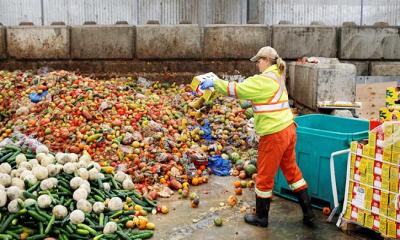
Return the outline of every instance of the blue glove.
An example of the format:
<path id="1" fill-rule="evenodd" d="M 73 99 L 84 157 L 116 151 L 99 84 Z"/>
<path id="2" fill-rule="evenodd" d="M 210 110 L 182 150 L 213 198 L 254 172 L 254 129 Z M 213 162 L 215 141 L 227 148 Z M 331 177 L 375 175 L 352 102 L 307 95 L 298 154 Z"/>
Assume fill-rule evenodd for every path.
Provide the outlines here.
<path id="1" fill-rule="evenodd" d="M 208 89 L 212 87 L 214 87 L 214 80 L 212 79 L 208 79 L 210 78 L 206 79 L 202 82 L 201 81 L 200 88 L 200 89 L 204 90 Z"/>

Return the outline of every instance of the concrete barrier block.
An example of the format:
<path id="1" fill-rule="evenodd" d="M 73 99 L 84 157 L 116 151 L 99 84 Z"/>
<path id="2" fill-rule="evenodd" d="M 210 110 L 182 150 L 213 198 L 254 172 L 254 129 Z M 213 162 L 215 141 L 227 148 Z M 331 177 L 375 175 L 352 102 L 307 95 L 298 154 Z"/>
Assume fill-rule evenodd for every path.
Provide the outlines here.
<path id="1" fill-rule="evenodd" d="M 337 32 L 335 27 L 323 26 L 307 26 L 285 25 L 276 25 L 272 27 L 272 46 L 277 50 L 279 55 L 283 58 L 290 59 L 295 59 L 306 56 L 329 57 L 336 57 L 337 53 Z"/>
<path id="2" fill-rule="evenodd" d="M 201 41 L 202 31 L 198 25 L 187 25 L 141 25 L 137 26 L 136 45 L 136 56 L 140 59 L 200 59 L 202 56 L 202 39 Z"/>
<path id="3" fill-rule="evenodd" d="M 371 76 L 400 76 L 400 62 L 371 62 Z"/>
<path id="4" fill-rule="evenodd" d="M 356 82 L 355 78 L 356 74 L 356 69 L 354 65 L 341 63 L 339 64 L 312 64 L 308 63 L 306 64 L 296 64 L 295 69 L 295 80 L 294 99 L 298 102 L 312 109 L 316 110 L 318 107 L 318 102 L 327 101 L 348 101 L 355 102 L 355 92 Z"/>
<path id="5" fill-rule="evenodd" d="M 387 59 L 389 60 L 400 59 L 400 42 L 399 27 L 387 27 L 365 26 L 359 26 L 357 27 L 342 27 L 340 31 L 340 59 Z"/>
<path id="6" fill-rule="evenodd" d="M 17 59 L 65 59 L 69 58 L 70 42 L 70 34 L 69 27 L 65 26 L 16 26 L 16 27 L 7 27 L 7 50 L 9 55 Z"/>
<path id="7" fill-rule="evenodd" d="M 4 26 L 0 25 L 0 59 L 5 59 L 6 57 L 6 30 Z"/>
<path id="8" fill-rule="evenodd" d="M 369 61 L 342 61 L 343 63 L 347 63 L 355 65 L 356 69 L 356 76 L 368 76 L 369 74 Z"/>
<path id="9" fill-rule="evenodd" d="M 134 55 L 135 28 L 133 26 L 123 25 L 87 25 L 83 26 L 75 26 L 71 27 L 71 57 L 75 59 L 132 59 Z"/>
<path id="10" fill-rule="evenodd" d="M 241 59 L 248 59 L 255 55 L 260 48 L 262 47 L 271 45 L 271 32 L 270 28 L 264 25 L 208 25 L 204 27 L 204 58 L 211 59 L 220 59 L 224 58 Z"/>

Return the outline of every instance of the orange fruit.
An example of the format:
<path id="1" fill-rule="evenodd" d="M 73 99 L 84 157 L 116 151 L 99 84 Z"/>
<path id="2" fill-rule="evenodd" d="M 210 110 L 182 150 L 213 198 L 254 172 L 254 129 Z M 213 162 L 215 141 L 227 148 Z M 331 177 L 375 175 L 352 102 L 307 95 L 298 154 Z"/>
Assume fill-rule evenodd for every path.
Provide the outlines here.
<path id="1" fill-rule="evenodd" d="M 196 177 L 195 176 L 192 180 L 192 185 L 196 186 L 199 185 L 199 179 Z"/>
<path id="2" fill-rule="evenodd" d="M 236 187 L 234 188 L 238 188 L 241 187 L 241 182 L 240 181 L 236 181 L 232 184 Z"/>
<path id="3" fill-rule="evenodd" d="M 242 189 L 243 188 L 239 187 L 235 189 L 235 194 L 238 195 L 242 195 Z"/>

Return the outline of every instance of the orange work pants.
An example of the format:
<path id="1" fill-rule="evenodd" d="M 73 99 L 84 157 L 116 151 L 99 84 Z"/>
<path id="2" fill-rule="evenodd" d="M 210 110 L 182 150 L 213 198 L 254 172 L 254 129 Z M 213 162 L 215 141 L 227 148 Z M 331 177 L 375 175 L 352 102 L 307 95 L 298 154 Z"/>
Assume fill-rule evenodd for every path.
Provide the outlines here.
<path id="1" fill-rule="evenodd" d="M 295 148 L 296 142 L 296 127 L 294 123 L 279 132 L 263 136 L 260 139 L 258 149 L 257 169 L 256 186 L 255 191 L 258 197 L 265 198 L 270 198 L 272 195 L 272 191 L 274 184 L 274 179 L 279 167 L 280 167 L 291 189 L 296 192 L 307 188 L 307 184 L 303 178 L 302 174 L 296 162 Z"/>

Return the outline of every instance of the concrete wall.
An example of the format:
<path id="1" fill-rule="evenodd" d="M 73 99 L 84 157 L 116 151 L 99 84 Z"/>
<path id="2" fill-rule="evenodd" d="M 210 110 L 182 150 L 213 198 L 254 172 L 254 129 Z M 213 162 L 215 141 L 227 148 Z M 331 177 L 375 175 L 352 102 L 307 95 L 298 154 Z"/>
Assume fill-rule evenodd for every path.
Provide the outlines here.
<path id="1" fill-rule="evenodd" d="M 296 59 L 300 57 L 309 56 L 332 57 L 336 57 L 337 47 L 337 35 L 336 28 L 324 26 L 305 26 L 283 25 L 276 25 L 272 27 L 273 34 L 272 43 L 282 58 L 291 59 Z"/>
<path id="2" fill-rule="evenodd" d="M 400 59 L 400 42 L 399 27 L 360 26 L 355 26 L 353 27 L 342 27 L 340 33 L 340 58 L 345 59 L 385 59 L 389 60 Z"/>
<path id="3" fill-rule="evenodd" d="M 271 45 L 271 32 L 270 28 L 264 25 L 208 25 L 204 27 L 204 58 L 211 59 L 222 59 L 226 58 L 237 59 L 248 59 L 255 55 L 261 47 Z"/>
<path id="4" fill-rule="evenodd" d="M 130 59 L 134 57 L 135 33 L 135 28 L 131 26 L 127 25 L 85 25 L 81 26 L 71 26 L 71 57 L 74 59 Z"/>
<path id="5" fill-rule="evenodd" d="M 70 55 L 70 34 L 69 27 L 63 26 L 47 26 L 43 27 L 31 26 L 19 26 L 15 27 L 11 27 L 7 28 L 7 49 L 9 56 L 18 59 L 68 59 Z"/>
<path id="6" fill-rule="evenodd" d="M 202 52 L 202 29 L 197 25 L 192 25 L 141 25 L 137 26 L 136 49 L 137 47 L 136 57 L 140 59 L 197 59 L 201 58 Z"/>
<path id="7" fill-rule="evenodd" d="M 6 57 L 6 31 L 5 27 L 4 27 L 0 25 L 0 59 L 5 59 Z"/>
<path id="8" fill-rule="evenodd" d="M 370 66 L 371 70 L 371 76 L 400 76 L 400 62 L 372 62 Z"/>
<path id="9" fill-rule="evenodd" d="M 170 25 L 148 24 L 139 26 L 125 25 L 101 25 L 65 26 L 24 26 L 0 27 L 0 56 L 5 66 L 12 69 L 36 66 L 47 61 L 54 66 L 65 66 L 69 64 L 78 68 L 82 66 L 79 61 L 92 60 L 101 61 L 100 65 L 89 62 L 84 63 L 86 69 L 106 71 L 128 71 L 138 69 L 145 71 L 160 64 L 150 65 L 157 61 L 180 61 L 181 64 L 158 68 L 159 72 L 175 69 L 180 72 L 192 72 L 194 64 L 187 64 L 188 61 L 200 61 L 202 68 L 195 68 L 200 71 L 215 71 L 231 73 L 241 69 L 251 74 L 256 73 L 254 64 L 246 61 L 257 52 L 260 47 L 267 45 L 271 45 L 277 49 L 280 56 L 289 61 L 304 56 L 318 56 L 339 57 L 340 61 L 344 61 L 354 64 L 357 69 L 357 75 L 371 75 L 394 76 L 399 75 L 400 69 L 400 42 L 396 39 L 400 36 L 394 32 L 399 31 L 399 27 L 384 27 L 380 26 L 360 27 L 351 27 L 347 26 L 337 29 L 325 26 L 304 26 L 278 25 L 270 27 L 263 25 L 211 25 L 203 26 L 188 24 Z M 341 32 L 340 41 L 337 41 L 337 31 Z M 384 60 L 379 62 L 374 59 L 380 56 Z M 245 62 L 251 66 L 241 66 Z M 344 53 L 346 58 L 340 58 Z M 288 85 L 295 80 L 291 79 Z"/>

